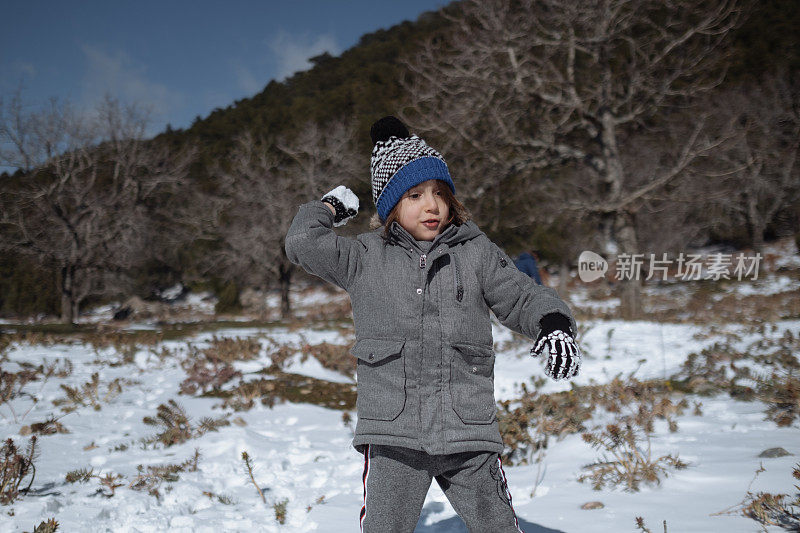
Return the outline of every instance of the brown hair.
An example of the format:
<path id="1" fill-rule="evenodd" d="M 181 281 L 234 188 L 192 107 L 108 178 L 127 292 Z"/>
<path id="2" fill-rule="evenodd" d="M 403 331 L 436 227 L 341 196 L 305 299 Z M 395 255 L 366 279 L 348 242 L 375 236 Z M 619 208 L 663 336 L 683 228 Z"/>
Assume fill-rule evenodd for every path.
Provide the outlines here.
<path id="1" fill-rule="evenodd" d="M 451 223 L 459 226 L 471 219 L 471 215 L 465 206 L 456 198 L 447 184 L 437 179 L 439 183 L 439 187 L 449 208 L 449 217 L 443 226 L 443 230 Z M 394 221 L 398 218 L 399 214 L 400 200 L 387 216 L 386 221 L 383 225 L 380 220 L 379 216 L 376 212 L 370 220 L 370 229 L 376 229 L 384 225 L 383 238 L 388 239 L 390 234 L 389 229 Z M 406 198 L 407 190 L 401 198 Z"/>

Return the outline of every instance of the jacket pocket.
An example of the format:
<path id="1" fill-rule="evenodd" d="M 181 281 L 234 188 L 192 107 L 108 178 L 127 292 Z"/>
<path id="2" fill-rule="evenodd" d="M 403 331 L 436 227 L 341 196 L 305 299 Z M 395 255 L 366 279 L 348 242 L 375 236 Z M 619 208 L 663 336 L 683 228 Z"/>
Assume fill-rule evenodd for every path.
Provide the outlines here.
<path id="1" fill-rule="evenodd" d="M 361 339 L 351 348 L 351 352 L 357 359 L 357 412 L 359 418 L 389 421 L 397 418 L 403 410 L 406 400 L 406 375 L 402 350 L 405 340 L 373 339 Z"/>
<path id="2" fill-rule="evenodd" d="M 453 408 L 464 424 L 490 424 L 496 419 L 496 407 L 494 397 L 494 390 L 493 373 L 495 356 L 492 348 L 460 343 L 452 345 L 452 349 L 450 365 L 450 389 Z"/>

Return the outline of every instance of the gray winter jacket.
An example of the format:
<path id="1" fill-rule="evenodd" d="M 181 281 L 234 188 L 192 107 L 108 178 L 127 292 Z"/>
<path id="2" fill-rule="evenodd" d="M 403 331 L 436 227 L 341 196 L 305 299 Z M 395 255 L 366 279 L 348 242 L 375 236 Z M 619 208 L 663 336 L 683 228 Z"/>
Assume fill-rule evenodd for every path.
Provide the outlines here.
<path id="1" fill-rule="evenodd" d="M 392 238 L 388 243 L 380 234 L 382 228 L 350 238 L 338 236 L 333 230 L 333 214 L 321 200 L 302 204 L 286 236 L 285 247 L 288 258 L 308 271 L 348 291 L 351 300 L 356 340 L 351 352 L 357 359 L 357 427 L 352 445 L 358 450 L 366 443 L 401 446 L 439 455 L 467 451 L 503 451 L 503 444 L 498 428 L 494 395 L 494 350 L 489 309 L 505 326 L 534 340 L 538 335 L 541 316 L 558 311 L 570 319 L 574 331 L 578 331 L 569 309 L 552 288 L 540 286 L 516 268 L 508 256 L 471 221 L 460 226 L 450 225 L 433 240 L 430 250 L 425 254 L 410 234 L 396 222 L 390 227 Z"/>

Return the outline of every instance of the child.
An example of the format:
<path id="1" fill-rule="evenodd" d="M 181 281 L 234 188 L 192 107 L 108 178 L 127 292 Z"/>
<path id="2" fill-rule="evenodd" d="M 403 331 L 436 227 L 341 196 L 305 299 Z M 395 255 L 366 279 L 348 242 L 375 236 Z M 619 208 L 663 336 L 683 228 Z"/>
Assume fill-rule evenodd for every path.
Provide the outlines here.
<path id="1" fill-rule="evenodd" d="M 540 276 L 539 270 L 537 262 L 538 256 L 537 252 L 530 253 L 526 252 L 522 252 L 514 262 L 516 267 L 521 271 L 533 279 L 539 285 L 543 285 L 542 279 Z"/>
<path id="2" fill-rule="evenodd" d="M 571 378 L 578 373 L 581 357 L 573 338 L 577 329 L 569 309 L 553 289 L 536 285 L 471 221 L 464 206 L 454 197 L 455 187 L 442 156 L 404 126 L 397 118 L 389 116 L 377 121 L 370 130 L 374 145 L 371 164 L 373 198 L 383 230 L 368 232 L 351 239 L 338 236 L 330 227 L 343 225 L 358 212 L 358 198 L 343 186 L 299 208 L 285 239 L 286 254 L 293 263 L 349 292 L 357 341 L 351 351 L 357 359 L 357 425 L 352 445 L 364 455 L 364 496 L 360 516 L 361 532 L 413 532 L 431 482 L 434 477 L 471 532 L 520 532 L 499 455 L 504 449 L 496 418 L 493 381 L 494 351 L 489 309 L 509 328 L 537 341 L 531 355 L 546 354 L 545 372 L 554 379 Z"/>

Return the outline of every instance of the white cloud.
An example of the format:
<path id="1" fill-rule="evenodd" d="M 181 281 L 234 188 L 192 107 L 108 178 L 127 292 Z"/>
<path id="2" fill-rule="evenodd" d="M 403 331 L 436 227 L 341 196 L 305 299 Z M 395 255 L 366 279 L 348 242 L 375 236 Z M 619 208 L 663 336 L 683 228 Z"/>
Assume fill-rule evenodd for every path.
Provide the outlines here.
<path id="1" fill-rule="evenodd" d="M 282 80 L 296 72 L 308 69 L 313 65 L 307 60 L 326 51 L 335 56 L 342 52 L 333 35 L 327 34 L 322 34 L 312 37 L 307 34 L 297 35 L 281 30 L 269 42 L 270 49 L 274 55 L 278 65 L 275 76 L 276 80 Z"/>
<path id="2" fill-rule="evenodd" d="M 149 80 L 146 75 L 146 67 L 137 63 L 123 51 L 111 52 L 95 46 L 85 44 L 81 47 L 87 59 L 87 66 L 83 81 L 83 105 L 94 106 L 106 93 L 123 102 L 140 105 L 150 111 L 152 120 L 151 127 L 160 128 L 162 123 L 181 102 L 180 94 L 168 88 L 163 84 Z"/>
<path id="3" fill-rule="evenodd" d="M 240 63 L 236 62 L 233 66 L 240 89 L 249 94 L 254 94 L 261 91 L 265 84 L 257 79 L 255 75 L 250 70 Z"/>

